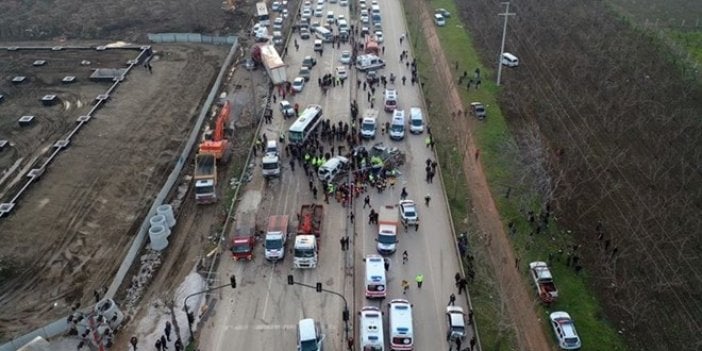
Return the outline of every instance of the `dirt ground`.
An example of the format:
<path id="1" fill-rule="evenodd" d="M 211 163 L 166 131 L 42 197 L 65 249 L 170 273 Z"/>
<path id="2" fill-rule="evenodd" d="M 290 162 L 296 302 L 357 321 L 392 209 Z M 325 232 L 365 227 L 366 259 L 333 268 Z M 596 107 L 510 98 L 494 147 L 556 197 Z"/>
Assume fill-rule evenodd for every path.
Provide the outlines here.
<path id="1" fill-rule="evenodd" d="M 507 306 L 509 317 L 517 326 L 517 341 L 521 350 L 549 350 L 550 346 L 542 329 L 532 305 L 532 298 L 527 287 L 523 284 L 518 272 L 511 264 L 515 257 L 508 239 L 503 227 L 488 184 L 479 162 L 472 157 L 472 153 L 476 150 L 474 139 L 468 134 L 464 160 L 464 173 L 467 179 L 474 210 L 478 221 L 477 225 L 482 233 L 490 233 L 493 239 L 488 247 L 490 251 L 491 263 L 495 270 L 500 287 L 504 290 L 504 295 L 509 302 Z M 433 52 L 434 66 L 444 82 L 449 82 L 453 80 L 450 64 L 444 55 L 442 48 L 436 33 L 436 27 L 433 21 L 433 11 L 426 2 L 422 2 L 420 18 L 422 22 L 422 28 L 429 46 Z M 465 110 L 455 85 L 448 85 L 444 102 L 451 111 Z M 458 127 L 454 129 L 458 131 L 474 130 L 476 120 L 472 118 L 455 118 L 454 122 Z"/>
<path id="2" fill-rule="evenodd" d="M 0 287 L 0 332 L 4 339 L 32 329 L 65 314 L 72 303 L 81 302 L 84 306 L 93 302 L 92 291 L 109 285 L 147 208 L 166 177 L 190 127 L 228 49 L 223 47 L 191 45 L 154 47 L 157 53 L 152 63 L 153 75 L 141 67 L 130 74 L 108 103 L 76 137 L 68 150 L 63 152 L 42 178 L 21 200 L 21 206 L 11 216 L 0 221 L 4 244 L 0 249 L 4 265 L 13 268 Z M 84 107 L 64 111 L 51 121 L 51 129 L 39 123 L 32 128 L 39 142 L 34 144 L 24 141 L 20 155 L 29 155 L 54 137 L 73 122 L 68 116 L 77 116 L 95 96 L 94 90 L 102 90 L 99 84 L 92 84 L 68 95 L 65 101 L 82 102 Z M 34 100 L 33 92 L 19 102 L 32 105 Z M 0 108 L 22 110 L 21 105 L 3 104 Z M 49 89 L 52 82 L 40 76 L 46 86 L 35 90 Z M 68 57 L 66 62 L 74 62 L 77 57 Z M 3 168 L 9 160 L 3 159 Z M 124 62 L 121 57 L 114 62 Z M 60 111 L 61 107 L 51 107 Z"/>
<path id="3" fill-rule="evenodd" d="M 70 40 L 77 39 L 122 40 L 144 42 L 147 33 L 170 32 L 228 33 L 240 18 L 236 17 L 222 9 L 222 0 L 193 1 L 181 0 L 147 2 L 135 0 L 123 0 L 119 1 L 99 0 L 89 2 L 73 0 L 49 1 L 33 1 L 5 0 L 0 3 L 0 40 L 43 40 L 59 38 Z"/>
<path id="4" fill-rule="evenodd" d="M 13 195 L 9 190 L 24 184 L 24 179 L 19 178 L 33 162 L 41 157 L 53 143 L 75 127 L 77 117 L 88 113 L 96 96 L 105 93 L 113 82 L 93 82 L 88 78 L 95 68 L 104 68 L 123 67 L 126 61 L 137 57 L 139 50 L 81 51 L 75 50 L 57 51 L 9 51 L 1 50 L 0 55 L 0 94 L 5 96 L 0 108 L 3 117 L 0 121 L 0 139 L 7 139 L 13 145 L 0 153 L 0 169 L 13 171 L 3 173 L 0 191 L 0 199 Z M 17 118 L 26 115 L 34 115 L 36 119 L 34 126 L 23 128 L 18 125 Z M 48 107 L 41 103 L 40 98 L 48 94 L 58 95 L 60 101 L 56 105 Z M 62 85 L 61 80 L 68 75 L 76 77 L 76 83 Z M 26 81 L 15 86 L 11 81 L 14 76 L 26 76 Z M 31 65 L 36 60 L 47 60 L 47 65 L 38 67 Z M 83 60 L 89 61 L 90 65 L 80 65 Z"/>
<path id="5" fill-rule="evenodd" d="M 672 348 L 683 350 L 700 350 L 699 338 L 702 285 L 702 259 L 698 251 L 701 244 L 699 206 L 702 199 L 702 178 L 700 174 L 702 125 L 697 117 L 702 110 L 702 91 L 697 83 L 685 80 L 687 67 L 644 33 L 633 30 L 616 16 L 610 14 L 603 3 L 560 2 L 545 6 L 540 2 L 530 0 L 512 4 L 510 11 L 518 14 L 510 20 L 506 49 L 520 57 L 520 67 L 503 75 L 504 88 L 500 105 L 523 151 L 543 149 L 546 156 L 542 161 L 553 185 L 544 196 L 550 200 L 561 227 L 573 231 L 577 243 L 582 245 L 583 264 L 604 307 L 606 319 L 612 321 L 634 349 L 666 350 Z M 471 33 L 485 63 L 498 56 L 501 32 L 502 19 L 494 14 L 502 10 L 491 1 L 462 2 L 461 16 Z"/>

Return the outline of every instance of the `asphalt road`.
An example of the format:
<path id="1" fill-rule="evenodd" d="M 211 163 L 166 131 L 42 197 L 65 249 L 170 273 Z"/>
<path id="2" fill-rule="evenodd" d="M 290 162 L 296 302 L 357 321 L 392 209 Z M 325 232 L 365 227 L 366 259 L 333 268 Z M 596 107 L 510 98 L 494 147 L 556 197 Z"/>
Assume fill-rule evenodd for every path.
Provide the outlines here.
<path id="1" fill-rule="evenodd" d="M 219 290 L 214 310 L 205 321 L 200 340 L 200 348 L 204 350 L 242 349 L 259 350 L 294 349 L 296 342 L 296 323 L 302 318 L 313 318 L 321 322 L 327 350 L 343 350 L 345 343 L 345 332 L 341 314 L 344 305 L 340 297 L 300 286 L 288 286 L 286 276 L 292 273 L 297 281 L 313 285 L 317 282 L 323 283 L 324 288 L 344 294 L 348 301 L 353 324 L 357 324 L 357 313 L 363 305 L 378 306 L 387 311 L 387 303 L 393 298 L 407 298 L 414 306 L 415 350 L 429 350 L 438 346 L 446 348 L 445 308 L 450 294 L 455 291 L 454 277 L 459 265 L 450 227 L 446 203 L 442 191 L 440 177 L 435 177 L 432 185 L 425 182 L 424 161 L 435 156 L 424 144 L 426 134 L 414 135 L 407 133 L 403 142 L 391 142 L 386 134 L 373 141 L 399 147 L 408 157 L 394 190 L 389 188 L 380 195 L 373 189 L 370 193 L 372 207 L 397 204 L 402 187 L 406 187 L 410 197 L 419 203 L 420 230 L 401 231 L 397 253 L 388 257 L 391 261 L 388 277 L 388 298 L 384 301 L 366 301 L 364 294 L 364 255 L 375 253 L 377 228 L 368 224 L 368 208 L 362 210 L 362 201 L 354 202 L 355 224 L 348 222 L 347 209 L 334 201 L 326 205 L 318 268 L 311 270 L 293 270 L 291 257 L 292 235 L 288 242 L 288 252 L 284 262 L 272 264 L 263 260 L 263 248 L 259 245 L 256 249 L 257 256 L 253 262 L 231 262 L 224 259 L 217 276 L 224 282 L 230 274 L 236 274 L 239 283 L 236 289 Z M 317 78 L 326 73 L 332 73 L 342 50 L 351 50 L 350 44 L 342 44 L 340 49 L 325 43 L 323 57 L 313 52 L 313 39 L 302 40 L 296 32 L 293 36 L 301 46 L 297 52 L 291 41 L 286 59 L 288 79 L 296 78 L 304 55 L 316 56 L 318 62 L 303 92 L 287 99 L 293 104 L 298 103 L 302 109 L 310 103 L 323 106 L 325 118 L 349 123 L 349 105 L 352 98 L 357 100 L 361 114 L 368 107 L 367 92 L 355 87 L 356 72 L 352 69 L 350 80 L 342 87 L 333 87 L 324 95 L 317 84 Z M 296 214 L 302 204 L 313 202 L 307 179 L 299 166 L 293 173 L 289 166 L 287 157 L 283 157 L 283 177 L 266 183 L 261 179 L 259 156 L 253 180 L 246 188 L 237 210 L 237 216 L 290 214 L 293 229 L 297 225 Z M 410 84 L 411 70 L 398 60 L 402 50 L 411 50 L 406 40 L 400 45 L 399 37 L 407 30 L 399 0 L 385 0 L 380 3 L 385 40 L 385 59 L 388 66 L 379 73 L 388 76 L 392 71 L 398 78 L 395 85 L 399 95 L 399 106 L 408 116 L 410 107 L 423 105 L 418 87 Z M 284 120 L 274 103 L 274 123 L 263 127 L 269 138 L 275 138 L 292 123 L 292 119 Z M 382 112 L 382 86 L 375 91 L 375 108 L 381 111 L 378 123 L 389 121 L 391 114 Z M 339 239 L 347 232 L 353 232 L 352 252 L 340 251 Z M 332 10 L 349 18 L 348 8 L 326 3 L 324 11 Z M 400 282 L 404 279 L 413 283 L 406 296 L 401 293 Z M 424 275 L 424 286 L 419 290 L 413 280 L 418 272 Z M 406 249 L 409 255 L 409 263 L 402 265 L 401 254 Z M 425 207 L 423 198 L 428 193 L 432 198 L 430 205 Z M 387 312 L 385 314 L 385 339 L 388 340 Z M 457 304 L 467 309 L 465 301 L 459 297 Z M 351 330 L 354 340 L 360 340 L 357 331 Z M 401 83 L 402 75 L 407 77 L 406 86 Z"/>

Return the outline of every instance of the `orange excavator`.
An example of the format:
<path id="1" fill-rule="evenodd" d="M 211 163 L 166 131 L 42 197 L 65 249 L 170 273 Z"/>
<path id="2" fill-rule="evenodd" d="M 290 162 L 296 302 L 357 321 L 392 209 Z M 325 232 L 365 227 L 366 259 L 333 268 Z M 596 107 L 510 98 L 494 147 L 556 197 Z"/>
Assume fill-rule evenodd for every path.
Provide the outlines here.
<path id="1" fill-rule="evenodd" d="M 231 155 L 229 143 L 225 136 L 225 132 L 229 122 L 229 118 L 231 110 L 231 105 L 229 101 L 225 101 L 215 120 L 214 130 L 209 130 L 205 133 L 204 140 L 200 143 L 198 152 L 195 158 L 195 169 L 194 173 L 195 187 L 195 196 L 197 204 L 209 204 L 217 201 L 217 162 L 226 163 Z"/>
<path id="2" fill-rule="evenodd" d="M 218 161 L 225 161 L 229 153 L 229 142 L 225 137 L 225 132 L 229 122 L 231 107 L 230 101 L 225 101 L 216 118 L 213 132 L 211 134 L 211 138 L 206 138 L 199 146 L 199 154 L 213 154 Z"/>

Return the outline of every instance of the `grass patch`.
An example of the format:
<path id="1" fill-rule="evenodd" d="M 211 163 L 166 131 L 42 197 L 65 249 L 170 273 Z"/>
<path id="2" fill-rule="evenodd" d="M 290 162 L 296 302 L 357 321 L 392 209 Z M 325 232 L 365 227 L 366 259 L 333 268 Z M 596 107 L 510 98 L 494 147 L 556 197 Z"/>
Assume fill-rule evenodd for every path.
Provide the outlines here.
<path id="1" fill-rule="evenodd" d="M 689 32 L 675 31 L 671 31 L 668 33 L 671 38 L 685 49 L 689 54 L 692 60 L 698 64 L 698 65 L 702 65 L 702 32 Z"/>
<path id="2" fill-rule="evenodd" d="M 513 221 L 519 230 L 512 238 L 513 248 L 525 267 L 532 260 L 546 260 L 549 254 L 572 246 L 572 234 L 561 230 L 553 220 L 546 231 L 531 237 L 532 225 L 527 221 L 526 212 L 531 210 L 538 214 L 541 208 L 538 193 L 530 190 L 531 186 L 517 179 L 523 179 L 516 145 L 497 104 L 498 87 L 494 81 L 495 73 L 493 69 L 482 66 L 468 34 L 457 18 L 458 12 L 453 0 L 432 0 L 432 8 L 444 8 L 454 14 L 448 21 L 447 26 L 437 30 L 443 48 L 452 48 L 444 53 L 453 69 L 457 62 L 456 79 L 466 71 L 471 78 L 476 68 L 480 68 L 482 84 L 479 89 L 458 87 L 465 106 L 474 101 L 480 101 L 486 105 L 489 117 L 474 130 L 477 146 L 480 150 L 481 162 L 499 211 L 505 222 Z M 405 14 L 408 21 L 426 97 L 431 102 L 429 112 L 434 131 L 446 189 L 457 232 L 465 230 L 475 233 L 468 225 L 472 214 L 468 212 L 469 199 L 465 197 L 468 192 L 461 166 L 462 161 L 452 145 L 462 145 L 456 134 L 447 129 L 451 123 L 442 123 L 442 119 L 451 114 L 441 102 L 446 82 L 439 82 L 432 70 L 431 56 L 419 28 L 414 1 L 407 1 L 405 5 Z M 563 263 L 555 262 L 553 270 L 562 298 L 553 308 L 568 311 L 574 318 L 585 347 L 593 345 L 611 350 L 627 350 L 623 339 L 603 317 L 601 307 L 587 285 L 586 271 L 578 275 Z M 483 350 L 507 350 L 516 348 L 511 324 L 505 320 L 503 300 L 498 296 L 494 281 L 488 277 L 493 274 L 485 257 L 485 249 L 472 234 L 471 243 L 475 257 L 476 282 L 470 286 Z M 543 307 L 538 312 L 546 322 L 549 311 Z M 548 335 L 553 335 L 548 324 L 544 322 Z M 506 197 L 507 189 L 511 189 L 510 196 Z M 524 273 L 523 277 L 527 282 L 528 276 Z M 565 262 L 565 254 L 560 260 Z"/>

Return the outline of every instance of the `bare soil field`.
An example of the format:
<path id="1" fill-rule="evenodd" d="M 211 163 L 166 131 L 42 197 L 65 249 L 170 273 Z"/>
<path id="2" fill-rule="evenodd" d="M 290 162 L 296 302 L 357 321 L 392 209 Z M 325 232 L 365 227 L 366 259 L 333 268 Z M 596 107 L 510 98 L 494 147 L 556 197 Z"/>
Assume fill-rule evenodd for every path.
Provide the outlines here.
<path id="1" fill-rule="evenodd" d="M 5 0 L 0 3 L 0 40 L 44 40 L 57 38 L 74 39 L 86 39 L 144 41 L 146 33 L 171 32 L 228 33 L 237 19 L 222 9 L 222 2 L 218 0 L 196 1 L 177 0 L 167 1 L 153 1 L 123 0 L 119 1 L 101 0 L 89 1 L 63 0 L 35 1 Z"/>
<path id="2" fill-rule="evenodd" d="M 538 149 L 546 151 L 545 164 L 549 179 L 539 179 L 552 184 L 545 194 L 562 228 L 572 230 L 578 244 L 582 245 L 581 259 L 596 292 L 604 304 L 607 318 L 624 334 L 633 350 L 697 350 L 701 348 L 699 333 L 702 328 L 702 258 L 699 254 L 702 198 L 702 124 L 698 118 L 702 113 L 702 91 L 696 83 L 686 81 L 661 46 L 608 12 L 604 4 L 595 2 L 564 1 L 545 5 L 540 1 L 529 0 L 511 4 L 510 10 L 518 15 L 510 18 L 506 49 L 520 57 L 520 68 L 503 71 L 504 89 L 499 103 L 523 151 Z M 462 7 L 461 16 L 471 32 L 485 62 L 494 62 L 499 53 L 502 20 L 496 13 L 504 11 L 494 1 L 456 2 Z M 603 235 L 599 237 L 597 227 L 600 222 Z"/>
<path id="3" fill-rule="evenodd" d="M 155 47 L 156 55 L 152 61 L 153 73 L 141 67 L 132 71 L 110 100 L 80 132 L 41 178 L 22 199 L 20 206 L 12 215 L 0 221 L 3 244 L 0 248 L 4 275 L 0 283 L 0 335 L 5 339 L 29 330 L 66 313 L 75 301 L 87 305 L 93 302 L 92 292 L 110 283 L 151 201 L 165 179 L 206 94 L 228 49 L 224 47 L 192 45 Z M 2 117 L 0 133 L 17 139 L 19 147 L 7 156 L 3 151 L 0 165 L 3 170 L 16 159 L 31 156 L 53 142 L 56 136 L 74 124 L 75 117 L 85 112 L 97 93 L 104 91 L 105 85 L 92 83 L 83 84 L 88 69 L 79 65 L 81 59 L 91 60 L 94 65 L 124 67 L 124 57 L 105 58 L 52 52 L 42 73 L 32 75 L 20 98 L 10 99 L 0 106 Z M 39 117 L 47 108 L 55 113 L 53 118 L 40 121 L 19 137 L 15 114 L 28 109 L 36 110 Z M 34 56 L 7 59 L 5 52 L 0 70 L 3 79 L 25 69 L 27 59 L 31 62 Z M 56 92 L 64 103 L 50 108 L 42 107 L 35 97 L 46 91 Z M 55 81 L 67 70 L 74 71 L 80 82 L 64 87 Z"/>

